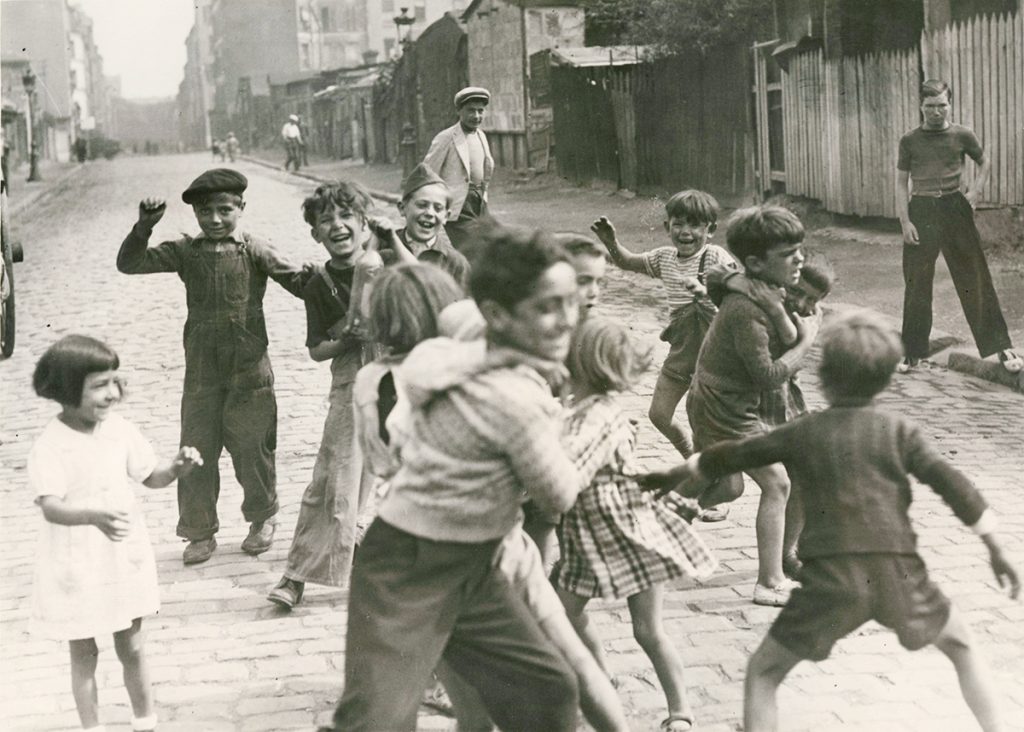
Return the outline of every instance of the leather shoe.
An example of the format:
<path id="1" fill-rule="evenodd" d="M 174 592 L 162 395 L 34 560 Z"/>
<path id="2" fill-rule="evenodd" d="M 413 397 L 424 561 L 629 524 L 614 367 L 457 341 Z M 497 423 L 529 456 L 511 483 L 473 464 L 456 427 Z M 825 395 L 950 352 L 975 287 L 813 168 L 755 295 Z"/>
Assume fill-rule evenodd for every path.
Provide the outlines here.
<path id="1" fill-rule="evenodd" d="M 251 523 L 249 532 L 247 536 L 243 541 L 241 547 L 245 553 L 255 556 L 267 551 L 271 548 L 276 527 L 276 521 L 273 517 L 264 521 Z"/>
<path id="2" fill-rule="evenodd" d="M 197 564 L 205 562 L 209 560 L 217 546 L 216 539 L 212 537 L 204 540 L 196 540 L 190 541 L 183 553 L 183 561 L 185 565 Z"/>
<path id="3" fill-rule="evenodd" d="M 268 593 L 267 599 L 272 602 L 280 606 L 290 610 L 301 601 L 304 590 L 304 583 L 285 577 Z"/>

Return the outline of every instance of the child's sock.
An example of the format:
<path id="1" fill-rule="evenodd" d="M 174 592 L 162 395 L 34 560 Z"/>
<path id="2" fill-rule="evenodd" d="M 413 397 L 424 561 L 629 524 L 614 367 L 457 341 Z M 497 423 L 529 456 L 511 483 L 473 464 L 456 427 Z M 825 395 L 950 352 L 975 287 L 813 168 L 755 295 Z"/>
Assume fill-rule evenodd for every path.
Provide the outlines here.
<path id="1" fill-rule="evenodd" d="M 158 721 L 156 712 L 145 717 L 138 718 L 134 717 L 132 719 L 132 730 L 136 732 L 148 732 L 155 729 Z"/>

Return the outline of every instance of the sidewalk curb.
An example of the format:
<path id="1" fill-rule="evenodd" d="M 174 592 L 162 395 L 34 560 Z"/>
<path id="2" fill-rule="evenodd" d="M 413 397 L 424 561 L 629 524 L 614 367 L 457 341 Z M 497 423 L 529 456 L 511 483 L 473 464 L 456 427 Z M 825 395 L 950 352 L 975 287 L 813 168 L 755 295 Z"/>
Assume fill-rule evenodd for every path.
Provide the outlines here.
<path id="1" fill-rule="evenodd" d="M 997 362 L 987 361 L 957 348 L 965 342 L 950 334 L 933 329 L 930 340 L 928 361 L 931 365 L 954 371 L 1005 386 L 1019 393 L 1024 393 L 1024 371 L 1017 373 L 1009 373 Z M 869 310 L 890 324 L 895 332 L 900 332 L 900 323 L 894 318 L 867 307 L 845 303 L 822 303 L 821 306 L 827 315 L 839 315 L 858 310 Z"/>
<path id="2" fill-rule="evenodd" d="M 295 176 L 319 183 L 328 183 L 333 182 L 332 179 L 322 177 L 299 171 L 290 171 L 286 170 L 281 166 L 259 158 L 245 155 L 239 155 L 238 158 L 246 161 Z M 373 189 L 367 189 L 369 193 L 372 197 L 387 203 L 397 204 L 401 202 L 401 197 L 397 194 L 385 192 Z"/>
<path id="3" fill-rule="evenodd" d="M 9 213 L 12 218 L 53 192 L 63 183 L 84 169 L 85 165 L 80 164 L 66 170 L 51 181 L 47 181 L 49 185 L 33 192 L 11 203 Z"/>

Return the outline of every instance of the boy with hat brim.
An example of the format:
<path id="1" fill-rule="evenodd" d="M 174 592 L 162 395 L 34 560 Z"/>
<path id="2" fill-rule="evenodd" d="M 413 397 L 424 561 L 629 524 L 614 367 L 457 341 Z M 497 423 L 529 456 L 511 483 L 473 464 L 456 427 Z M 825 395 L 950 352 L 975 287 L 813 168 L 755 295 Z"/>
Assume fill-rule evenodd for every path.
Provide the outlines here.
<path id="1" fill-rule="evenodd" d="M 449 233 L 456 248 L 460 248 L 463 225 L 487 213 L 487 191 L 494 166 L 486 135 L 481 128 L 486 108 L 490 100 L 490 93 L 482 87 L 466 87 L 455 95 L 454 101 L 459 119 L 455 124 L 437 134 L 432 141 L 423 162 L 442 178 L 451 192 L 452 202 L 449 213 Z"/>
<path id="2" fill-rule="evenodd" d="M 382 233 L 399 238 L 399 246 L 391 241 L 391 250 L 398 254 L 398 259 L 403 259 L 404 250 L 409 252 L 415 260 L 430 262 L 446 270 L 464 288 L 468 285 L 469 263 L 465 256 L 453 246 L 444 226 L 450 209 L 451 195 L 445 181 L 426 165 L 420 162 L 403 183 L 402 191 L 403 196 L 398 208 L 405 220 L 405 226 L 397 230 Z M 385 251 L 385 262 L 390 254 Z"/>
<path id="3" fill-rule="evenodd" d="M 231 455 L 237 479 L 244 492 L 242 513 L 252 526 L 241 548 L 252 556 L 267 551 L 272 544 L 278 510 L 275 464 L 277 410 L 262 302 L 268 277 L 299 298 L 312 271 L 294 266 L 279 256 L 267 241 L 237 230 L 238 221 L 245 207 L 246 178 L 236 171 L 222 168 L 205 171 L 182 193 L 182 201 L 192 206 L 202 233 L 148 246 L 154 228 L 166 210 L 165 200 L 147 197 L 140 202 L 138 220 L 122 244 L 117 259 L 118 270 L 129 275 L 175 271 L 185 285 L 188 314 L 184 329 L 185 377 L 181 411 L 181 444 L 195 446 L 208 459 L 203 466 L 178 480 L 178 535 L 190 541 L 182 559 L 187 565 L 207 561 L 216 547 L 215 535 L 219 528 L 216 506 L 220 485 L 217 459 L 225 447 Z"/>

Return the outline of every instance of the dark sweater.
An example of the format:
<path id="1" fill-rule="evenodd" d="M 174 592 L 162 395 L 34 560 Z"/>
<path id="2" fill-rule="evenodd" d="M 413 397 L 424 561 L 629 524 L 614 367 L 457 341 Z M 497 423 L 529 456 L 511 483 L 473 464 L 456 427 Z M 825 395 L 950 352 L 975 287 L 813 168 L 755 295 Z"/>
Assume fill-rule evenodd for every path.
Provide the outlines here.
<path id="1" fill-rule="evenodd" d="M 766 313 L 755 303 L 744 295 L 731 293 L 725 295 L 700 351 L 695 379 L 698 383 L 721 391 L 750 393 L 755 405 L 762 391 L 778 388 L 799 368 L 801 360 L 799 352 L 791 350 L 776 359 L 772 356 L 783 351 L 784 347 Z"/>
<path id="2" fill-rule="evenodd" d="M 795 489 L 801 492 L 806 520 L 798 551 L 802 559 L 841 554 L 878 553 L 916 553 L 916 537 L 907 514 L 912 498 L 909 474 L 933 488 L 967 526 L 978 522 L 987 504 L 966 476 L 946 462 L 913 425 L 900 417 L 877 410 L 872 406 L 834 407 L 798 418 L 765 435 L 716 445 L 700 454 L 699 468 L 709 479 L 779 462 L 784 464 Z"/>

